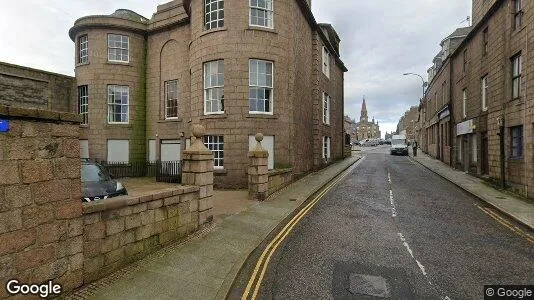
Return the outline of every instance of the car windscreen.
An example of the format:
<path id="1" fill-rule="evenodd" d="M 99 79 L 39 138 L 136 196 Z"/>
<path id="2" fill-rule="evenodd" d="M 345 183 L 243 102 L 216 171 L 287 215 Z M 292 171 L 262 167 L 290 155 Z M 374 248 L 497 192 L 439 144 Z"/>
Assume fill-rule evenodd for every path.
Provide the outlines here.
<path id="1" fill-rule="evenodd" d="M 82 164 L 81 177 L 82 182 L 91 182 L 106 181 L 110 180 L 110 178 L 108 174 L 102 170 L 99 166 L 92 164 Z"/>
<path id="2" fill-rule="evenodd" d="M 404 139 L 393 139 L 391 142 L 392 145 L 405 145 L 406 143 Z"/>

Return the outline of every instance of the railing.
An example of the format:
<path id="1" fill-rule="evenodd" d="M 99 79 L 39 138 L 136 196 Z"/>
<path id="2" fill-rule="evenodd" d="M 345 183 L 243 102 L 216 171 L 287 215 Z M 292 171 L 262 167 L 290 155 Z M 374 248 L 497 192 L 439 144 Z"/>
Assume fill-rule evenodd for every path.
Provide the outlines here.
<path id="1" fill-rule="evenodd" d="M 155 173 L 156 181 L 158 182 L 177 183 L 181 183 L 182 175 L 182 165 L 180 161 L 166 161 L 162 162 L 158 160 L 155 164 Z"/>
<path id="2" fill-rule="evenodd" d="M 111 162 L 101 161 L 98 163 L 105 168 L 113 178 L 138 177 L 156 177 L 157 182 L 177 183 L 181 183 L 182 165 L 180 161 L 168 161 L 160 162 L 162 161 L 150 162 Z"/>

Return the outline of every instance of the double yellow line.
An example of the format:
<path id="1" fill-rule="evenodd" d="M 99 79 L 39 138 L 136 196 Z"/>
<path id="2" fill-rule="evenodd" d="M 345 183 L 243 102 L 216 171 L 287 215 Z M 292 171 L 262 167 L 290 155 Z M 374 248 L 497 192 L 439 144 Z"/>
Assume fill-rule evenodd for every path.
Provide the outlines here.
<path id="1" fill-rule="evenodd" d="M 268 245 L 262 253 L 256 264 L 252 274 L 245 289 L 241 298 L 243 300 L 247 300 L 251 291 L 253 291 L 250 299 L 256 299 L 266 271 L 272 256 L 279 246 L 303 217 L 308 213 L 323 196 L 350 173 L 363 159 L 363 157 L 346 170 L 333 181 L 331 182 L 302 209 L 298 212 Z"/>
<path id="2" fill-rule="evenodd" d="M 525 232 L 521 229 L 514 225 L 491 210 L 491 209 L 483 207 L 477 205 L 477 207 L 483 211 L 486 214 L 501 224 L 515 233 L 524 238 L 529 242 L 533 244 L 534 244 L 534 238 L 530 235 Z"/>

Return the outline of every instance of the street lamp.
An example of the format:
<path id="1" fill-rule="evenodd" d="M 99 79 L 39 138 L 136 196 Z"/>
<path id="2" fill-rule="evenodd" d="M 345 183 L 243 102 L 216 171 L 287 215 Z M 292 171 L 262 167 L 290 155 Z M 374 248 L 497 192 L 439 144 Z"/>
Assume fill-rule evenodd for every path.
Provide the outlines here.
<path id="1" fill-rule="evenodd" d="M 423 77 L 421 75 L 413 73 L 403 73 L 404 76 L 410 75 L 419 76 L 422 81 L 423 97 L 424 99 L 425 91 L 425 87 L 427 86 L 427 82 L 425 82 Z"/>

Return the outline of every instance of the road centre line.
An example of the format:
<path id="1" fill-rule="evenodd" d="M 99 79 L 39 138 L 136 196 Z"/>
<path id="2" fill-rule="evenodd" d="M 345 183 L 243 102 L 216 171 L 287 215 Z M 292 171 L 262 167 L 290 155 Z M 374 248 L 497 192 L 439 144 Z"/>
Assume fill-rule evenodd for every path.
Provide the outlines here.
<path id="1" fill-rule="evenodd" d="M 397 215 L 397 214 L 393 198 L 393 194 L 391 182 L 391 176 L 389 171 L 388 172 L 389 191 L 389 195 L 391 207 L 392 215 L 392 217 L 396 217 Z"/>
<path id="2" fill-rule="evenodd" d="M 327 192 L 333 188 L 338 183 L 342 180 L 366 158 L 364 156 L 337 177 L 334 181 L 329 183 L 320 193 L 294 216 L 277 235 L 268 245 L 264 250 L 258 260 L 241 298 L 243 300 L 247 299 L 258 274 L 260 274 L 255 286 L 251 299 L 256 299 L 257 295 L 271 258 L 273 254 L 281 243 L 282 243 L 292 230 L 299 222 Z M 262 268 L 260 273 L 260 267 Z"/>

